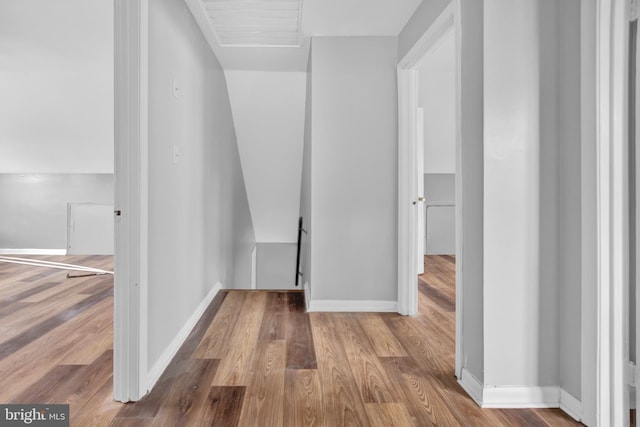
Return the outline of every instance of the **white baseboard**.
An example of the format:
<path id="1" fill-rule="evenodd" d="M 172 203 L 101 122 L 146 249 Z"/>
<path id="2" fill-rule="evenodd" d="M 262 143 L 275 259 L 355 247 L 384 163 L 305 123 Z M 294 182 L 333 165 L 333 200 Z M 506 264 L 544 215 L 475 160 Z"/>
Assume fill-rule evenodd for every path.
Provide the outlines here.
<path id="1" fill-rule="evenodd" d="M 483 387 L 482 383 L 472 374 L 465 368 L 463 367 L 461 377 L 459 380 L 460 384 L 467 393 L 478 405 L 482 407 Z"/>
<path id="2" fill-rule="evenodd" d="M 580 401 L 566 391 L 562 389 L 560 391 L 560 409 L 577 421 L 581 421 L 582 417 L 582 406 Z"/>
<path id="3" fill-rule="evenodd" d="M 0 249 L 0 255 L 61 255 L 63 256 L 67 254 L 66 249 Z"/>
<path id="4" fill-rule="evenodd" d="M 484 386 L 478 379 L 464 367 L 459 383 L 474 401 L 482 408 L 559 408 L 577 421 L 581 421 L 582 415 L 582 406 L 580 401 L 573 396 L 557 386 L 539 387 Z"/>
<path id="5" fill-rule="evenodd" d="M 397 312 L 397 302 L 395 301 L 367 300 L 313 300 L 309 302 L 308 312 Z"/>
<path id="6" fill-rule="evenodd" d="M 306 308 L 307 312 L 311 310 L 309 310 L 311 298 L 311 292 L 308 280 L 304 285 L 304 289 L 305 299 Z"/>
<path id="7" fill-rule="evenodd" d="M 558 408 L 560 405 L 560 388 L 556 386 L 541 387 L 537 386 L 485 386 L 483 390 L 482 407 L 485 408 Z"/>
<path id="8" fill-rule="evenodd" d="M 151 390 L 176 354 L 188 336 L 208 307 L 218 292 L 223 288 L 222 284 L 218 281 L 214 286 L 187 321 L 147 374 L 147 382 L 146 386 L 147 392 Z"/>

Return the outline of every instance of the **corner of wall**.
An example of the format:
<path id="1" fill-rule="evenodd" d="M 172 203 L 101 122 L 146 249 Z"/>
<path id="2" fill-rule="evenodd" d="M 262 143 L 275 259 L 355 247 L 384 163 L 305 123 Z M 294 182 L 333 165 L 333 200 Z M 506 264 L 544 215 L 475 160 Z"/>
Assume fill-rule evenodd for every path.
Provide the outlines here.
<path id="1" fill-rule="evenodd" d="M 478 405 L 482 407 L 483 390 L 483 386 L 481 382 L 470 372 L 465 368 L 463 367 L 461 377 L 458 381 L 459 383 L 467 393 Z"/>
<path id="2" fill-rule="evenodd" d="M 560 401 L 559 405 L 560 409 L 577 421 L 582 421 L 582 402 L 569 393 L 564 390 L 565 389 L 560 389 Z"/>

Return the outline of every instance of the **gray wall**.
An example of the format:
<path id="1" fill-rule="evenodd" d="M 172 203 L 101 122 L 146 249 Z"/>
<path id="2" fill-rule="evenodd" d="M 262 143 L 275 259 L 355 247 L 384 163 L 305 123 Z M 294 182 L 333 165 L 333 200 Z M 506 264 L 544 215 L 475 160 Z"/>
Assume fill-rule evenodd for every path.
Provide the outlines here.
<path id="1" fill-rule="evenodd" d="M 374 300 L 397 301 L 397 87 L 396 68 L 397 60 L 396 37 L 320 37 L 313 40 L 312 59 L 312 121 L 311 190 L 312 274 L 312 298 L 327 300 Z"/>
<path id="2" fill-rule="evenodd" d="M 580 5 L 581 24 L 580 57 L 581 71 L 580 75 L 581 141 L 580 145 L 581 213 L 581 246 L 580 250 L 581 270 L 581 306 L 585 308 L 585 312 L 581 313 L 581 317 L 589 322 L 583 321 L 580 335 L 583 352 L 581 378 L 593 377 L 593 370 L 596 366 L 597 348 L 596 332 L 597 328 L 596 316 L 590 315 L 596 312 L 597 291 L 596 287 L 597 273 L 597 223 L 596 219 L 597 207 L 596 202 L 597 198 L 596 133 L 596 17 L 597 4 L 595 0 L 581 0 Z M 592 385 L 585 381 L 581 385 L 581 399 L 583 411 L 583 422 L 587 425 L 596 425 L 596 400 L 595 379 Z"/>
<path id="3" fill-rule="evenodd" d="M 152 367 L 213 286 L 219 281 L 226 287 L 247 287 L 250 282 L 251 250 L 255 241 L 238 152 L 224 73 L 182 0 L 159 0 L 149 3 L 149 276 L 148 299 L 148 366 Z M 175 99 L 170 90 L 173 77 L 180 83 L 180 97 Z M 171 163 L 174 144 L 181 150 L 179 163 Z"/>
<path id="4" fill-rule="evenodd" d="M 552 0 L 539 3 L 539 80 L 540 103 L 539 110 L 539 160 L 540 164 L 539 183 L 539 227 L 540 231 L 538 257 L 539 294 L 537 303 L 540 311 L 537 356 L 540 373 L 538 377 L 541 385 L 557 385 L 559 381 L 560 328 L 559 319 L 560 302 L 559 297 L 559 275 L 561 250 L 560 225 L 560 188 L 563 184 L 560 180 L 560 128 L 561 120 L 559 116 L 561 111 L 558 94 L 561 89 L 559 85 L 560 69 L 558 61 L 560 52 L 559 41 L 559 33 L 558 0 Z"/>
<path id="5" fill-rule="evenodd" d="M 65 250 L 67 245 L 67 202 L 101 202 L 113 204 L 113 174 L 17 174 L 1 173 L 0 178 L 0 193 L 2 197 L 2 208 L 0 212 L 0 249 L 52 249 Z"/>
<path id="6" fill-rule="evenodd" d="M 295 271 L 297 251 L 297 243 L 257 243 L 257 289 L 301 289 L 302 286 L 295 288 Z"/>
<path id="7" fill-rule="evenodd" d="M 463 345 L 463 363 L 467 370 L 482 382 L 484 377 L 483 271 L 483 223 L 484 167 L 482 159 L 484 146 L 483 133 L 484 72 L 483 67 L 483 1 L 473 0 L 462 0 L 462 36 L 461 47 L 462 51 L 461 106 L 461 135 L 462 141 L 461 166 L 457 172 L 460 181 L 462 202 L 464 207 L 462 219 L 464 244 L 462 259 L 464 280 L 463 285 L 464 294 L 462 327 Z"/>
<path id="8" fill-rule="evenodd" d="M 560 240 L 559 275 L 559 359 L 560 386 L 576 398 L 581 399 L 581 289 L 582 283 L 581 260 L 582 241 L 581 232 L 581 110 L 580 79 L 575 77 L 580 75 L 580 8 L 581 0 L 563 0 L 558 2 L 558 104 L 559 142 L 558 146 L 560 167 L 559 172 L 559 208 L 560 212 L 559 233 Z"/>

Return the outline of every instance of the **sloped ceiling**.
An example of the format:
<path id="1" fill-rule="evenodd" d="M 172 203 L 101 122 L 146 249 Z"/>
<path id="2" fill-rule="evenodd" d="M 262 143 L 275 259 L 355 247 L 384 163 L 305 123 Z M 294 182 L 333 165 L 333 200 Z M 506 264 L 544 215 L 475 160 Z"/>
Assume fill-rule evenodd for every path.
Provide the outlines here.
<path id="1" fill-rule="evenodd" d="M 300 32 L 301 0 L 202 0 L 202 6 L 208 18 L 218 43 L 225 47 L 245 47 L 249 46 L 262 47 L 300 47 Z"/>
<path id="2" fill-rule="evenodd" d="M 306 73 L 309 50 L 309 39 L 314 36 L 397 36 L 422 0 L 184 0 L 192 12 L 210 46 L 225 69 L 241 160 L 257 242 L 295 242 L 297 238 L 297 220 L 299 208 L 306 88 Z"/>
<path id="3" fill-rule="evenodd" d="M 184 0 L 187 4 L 216 55 L 226 70 L 291 71 L 305 72 L 308 55 L 309 38 L 315 36 L 397 36 L 422 0 Z M 297 27 L 297 41 L 292 30 Z"/>
<path id="4" fill-rule="evenodd" d="M 297 238 L 297 225 L 299 206 L 305 112 L 306 74 L 298 72 L 276 72 L 227 70 L 226 74 L 244 178 L 257 242 L 295 242 Z"/>

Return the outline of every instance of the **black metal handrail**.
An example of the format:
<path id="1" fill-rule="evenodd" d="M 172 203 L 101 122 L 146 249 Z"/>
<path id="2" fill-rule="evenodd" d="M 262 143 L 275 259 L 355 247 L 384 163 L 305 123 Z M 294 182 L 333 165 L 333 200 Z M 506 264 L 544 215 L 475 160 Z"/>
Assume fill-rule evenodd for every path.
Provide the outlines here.
<path id="1" fill-rule="evenodd" d="M 302 233 L 307 233 L 307 231 L 303 229 L 303 217 L 299 217 L 298 229 L 297 250 L 296 270 L 295 285 L 296 287 L 299 286 L 299 277 L 304 275 L 300 270 L 300 261 L 301 247 L 301 243 Z"/>

